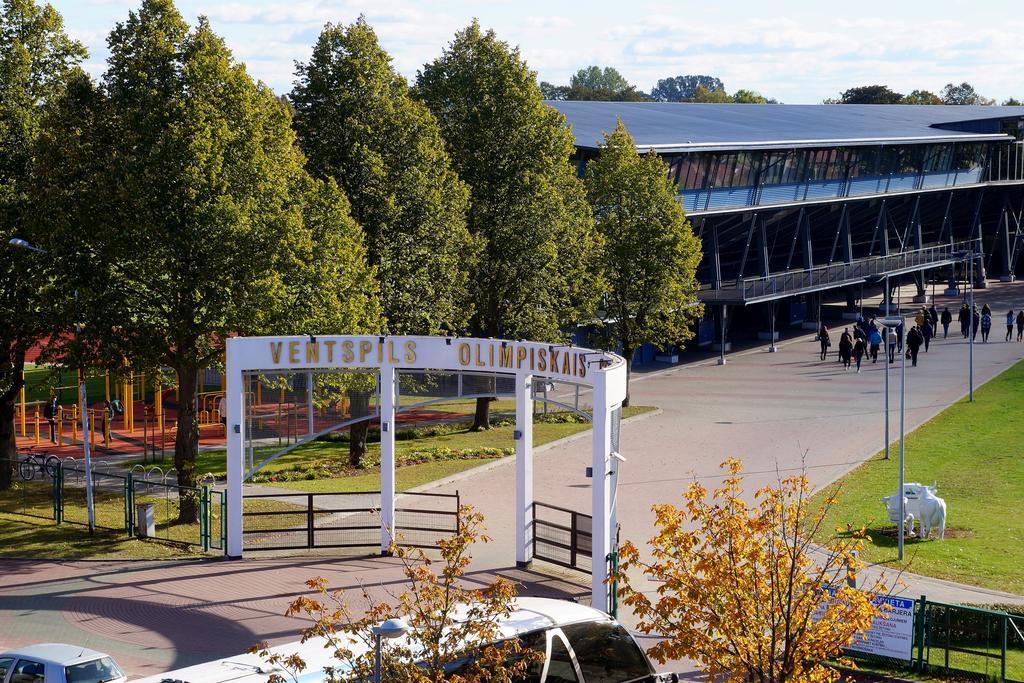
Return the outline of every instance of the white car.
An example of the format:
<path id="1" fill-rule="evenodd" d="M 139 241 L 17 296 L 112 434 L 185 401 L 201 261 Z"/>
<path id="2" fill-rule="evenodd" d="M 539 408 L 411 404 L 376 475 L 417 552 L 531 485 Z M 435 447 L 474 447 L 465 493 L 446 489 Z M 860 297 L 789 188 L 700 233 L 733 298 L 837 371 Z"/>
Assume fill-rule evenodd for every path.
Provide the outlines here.
<path id="1" fill-rule="evenodd" d="M 648 658 L 629 632 L 606 614 L 592 608 L 567 601 L 539 598 L 518 598 L 514 612 L 501 625 L 501 638 L 519 638 L 524 646 L 543 653 L 544 657 L 527 676 L 524 683 L 645 683 L 673 680 L 673 676 L 657 675 Z M 270 673 L 277 673 L 289 679 L 285 672 L 269 665 L 257 655 L 243 654 L 139 680 L 133 683 L 266 683 Z M 304 643 L 291 643 L 274 647 L 271 652 L 285 655 L 300 654 L 307 667 L 297 675 L 297 683 L 327 683 L 324 668 L 339 665 L 321 639 L 312 639 Z M 359 650 L 358 644 L 352 643 L 353 649 Z"/>
<path id="2" fill-rule="evenodd" d="M 64 644 L 48 643 L 32 645 L 0 654 L 0 683 L 125 683 L 126 677 L 111 657 L 100 652 L 78 646 Z"/>

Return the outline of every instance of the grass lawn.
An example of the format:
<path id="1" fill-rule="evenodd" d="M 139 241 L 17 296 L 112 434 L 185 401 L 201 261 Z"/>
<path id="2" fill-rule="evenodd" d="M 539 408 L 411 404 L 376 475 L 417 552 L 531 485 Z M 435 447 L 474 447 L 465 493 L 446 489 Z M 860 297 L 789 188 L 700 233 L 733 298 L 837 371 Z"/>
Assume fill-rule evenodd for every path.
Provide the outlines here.
<path id="1" fill-rule="evenodd" d="M 396 487 L 398 491 L 404 491 L 466 470 L 493 461 L 493 458 L 473 458 L 467 459 L 437 461 L 405 466 L 396 469 Z M 305 481 L 278 482 L 267 485 L 289 489 L 314 493 L 333 492 L 351 492 L 376 491 L 380 489 L 380 478 L 379 469 L 374 468 L 364 473 L 352 476 Z"/>
<path id="2" fill-rule="evenodd" d="M 472 432 L 465 425 L 447 434 L 441 434 L 425 438 L 396 440 L 396 457 L 400 460 L 416 452 L 437 448 L 446 448 L 454 450 L 471 450 L 487 448 L 514 448 L 513 426 L 499 426 L 486 431 Z M 289 470 L 320 460 L 347 459 L 348 442 L 315 441 L 303 445 L 276 459 L 260 471 L 265 474 Z M 589 423 L 558 423 L 534 422 L 534 445 L 538 446 L 589 429 Z M 196 464 L 200 474 L 223 475 L 226 471 L 226 451 L 221 449 L 201 452 Z M 623 410 L 623 419 L 654 410 L 650 406 L 631 406 Z M 256 461 L 280 450 L 278 445 L 256 448 Z M 369 442 L 368 447 L 369 459 L 375 461 L 379 458 L 379 442 Z M 443 477 L 474 465 L 464 465 L 460 468 L 452 470 L 446 468 Z M 376 477 L 376 468 L 368 468 L 367 473 Z M 451 462 L 466 463 L 466 459 Z"/>
<path id="3" fill-rule="evenodd" d="M 1021 497 L 1024 492 L 1024 459 L 1021 452 L 1024 441 L 1024 362 L 1020 362 L 976 391 L 973 405 L 964 398 L 906 437 L 906 482 L 939 483 L 938 493 L 947 503 L 947 531 L 945 541 L 910 539 L 906 545 L 909 571 L 1024 595 L 1024 515 L 1020 515 Z M 868 562 L 896 565 L 896 538 L 882 533 L 882 527 L 890 527 L 881 497 L 896 493 L 898 477 L 898 450 L 888 462 L 878 454 L 842 479 L 841 499 L 831 512 L 824 528 L 830 537 L 839 526 L 845 535 L 846 525 L 867 526 L 868 537 L 862 556 Z"/>

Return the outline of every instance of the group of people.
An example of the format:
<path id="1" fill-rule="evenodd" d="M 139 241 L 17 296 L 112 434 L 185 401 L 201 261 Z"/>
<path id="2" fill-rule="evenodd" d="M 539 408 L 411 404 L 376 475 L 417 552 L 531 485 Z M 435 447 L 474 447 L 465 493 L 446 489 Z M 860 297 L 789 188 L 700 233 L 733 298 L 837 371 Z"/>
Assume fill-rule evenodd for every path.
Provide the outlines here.
<path id="1" fill-rule="evenodd" d="M 51 395 L 48 401 L 44 404 L 42 416 L 47 421 L 49 432 L 50 441 L 54 444 L 58 444 L 57 423 L 61 407 L 56 396 Z M 122 415 L 124 411 L 121 401 L 115 398 L 113 401 L 109 400 L 104 400 L 103 410 L 101 414 L 102 422 L 101 427 L 101 431 L 105 433 L 107 428 L 107 421 L 112 419 L 118 415 Z"/>
<path id="2" fill-rule="evenodd" d="M 958 319 L 960 324 L 962 337 L 966 339 L 970 336 L 975 340 L 980 329 L 983 343 L 987 343 L 991 332 L 993 321 L 992 309 L 986 303 L 979 311 L 976 305 L 971 309 L 965 301 L 960 308 Z M 1005 316 L 1006 331 L 1004 341 L 1009 342 L 1013 340 L 1013 332 L 1016 325 L 1016 341 L 1021 342 L 1024 338 L 1024 308 L 1015 313 L 1011 308 Z"/>
<path id="3" fill-rule="evenodd" d="M 887 348 L 888 362 L 894 364 L 897 353 L 904 353 L 916 367 L 919 353 L 922 347 L 926 353 L 933 338 L 937 338 L 940 324 L 944 340 L 948 336 L 953 317 L 948 307 L 939 312 L 934 305 L 923 307 L 915 314 L 914 323 L 904 337 L 904 321 L 892 328 L 877 324 L 875 319 L 866 320 L 859 318 L 852 328 L 846 327 L 839 336 L 837 360 L 847 370 L 856 365 L 856 371 L 860 372 L 863 359 L 869 356 L 873 363 L 877 362 L 879 352 L 884 342 Z M 960 308 L 958 319 L 964 340 L 973 333 L 975 338 L 980 328 L 983 343 L 987 344 L 992 326 L 992 311 L 986 303 L 980 310 L 974 305 L 973 312 L 966 302 Z M 1007 312 L 1005 341 L 1011 341 L 1016 326 L 1016 342 L 1024 341 L 1024 308 L 1014 313 L 1013 309 Z M 825 360 L 832 345 L 829 329 L 822 323 L 818 333 L 821 360 Z"/>

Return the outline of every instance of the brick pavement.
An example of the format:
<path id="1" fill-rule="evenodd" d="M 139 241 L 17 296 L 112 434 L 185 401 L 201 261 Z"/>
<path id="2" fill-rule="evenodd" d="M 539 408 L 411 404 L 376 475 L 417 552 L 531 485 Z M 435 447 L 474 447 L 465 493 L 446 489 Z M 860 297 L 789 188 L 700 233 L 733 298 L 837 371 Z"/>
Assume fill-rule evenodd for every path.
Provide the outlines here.
<path id="1" fill-rule="evenodd" d="M 868 366 L 860 375 L 843 371 L 837 363 L 817 361 L 817 345 L 802 335 L 771 355 L 759 350 L 731 355 L 728 366 L 717 367 L 712 359 L 634 378 L 633 402 L 659 406 L 662 411 L 623 424 L 622 449 L 627 458 L 620 475 L 619 506 L 624 538 L 645 539 L 652 533 L 650 504 L 675 499 L 694 477 L 713 484 L 720 477 L 718 463 L 730 454 L 746 460 L 750 488 L 774 481 L 778 474 L 805 467 L 814 484 L 824 486 L 882 447 L 882 365 Z M 262 557 L 243 561 L 109 562 L 0 562 L 0 647 L 47 640 L 75 642 L 115 654 L 133 675 L 150 674 L 242 651 L 259 639 L 282 642 L 295 638 L 302 622 L 281 616 L 288 601 L 305 591 L 304 579 L 323 574 L 334 585 L 356 590 L 365 585 L 377 596 L 402 578 L 395 561 L 385 558 L 298 557 Z M 473 570 L 484 576 L 498 571 L 522 581 L 525 593 L 561 596 L 584 595 L 588 588 L 540 573 L 513 570 L 512 531 L 514 468 L 509 460 L 440 486 L 440 490 L 457 488 L 486 515 L 493 542 L 478 551 Z M 938 342 L 915 369 L 908 369 L 908 430 L 919 425 L 964 395 L 966 346 L 958 336 Z M 537 452 L 535 490 L 537 500 L 589 511 L 589 482 L 583 473 L 591 455 L 588 435 Z M 979 385 L 1024 356 L 1024 344 L 997 342 L 976 346 L 976 377 Z M 929 579 L 910 577 L 912 595 L 924 592 L 934 599 L 990 601 L 994 594 Z M 991 303 L 997 315 L 1012 303 L 1015 310 L 1024 304 L 1024 284 L 995 284 L 976 298 Z M 894 383 L 893 417 L 896 425 L 897 387 Z M 957 501 L 948 501 L 953 520 Z"/>

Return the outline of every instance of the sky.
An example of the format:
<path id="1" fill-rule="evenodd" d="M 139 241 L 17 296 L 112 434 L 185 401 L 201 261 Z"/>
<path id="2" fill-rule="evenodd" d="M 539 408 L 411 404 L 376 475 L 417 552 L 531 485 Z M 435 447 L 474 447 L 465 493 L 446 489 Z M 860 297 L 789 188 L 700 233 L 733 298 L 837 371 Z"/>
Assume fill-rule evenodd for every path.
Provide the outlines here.
<path id="1" fill-rule="evenodd" d="M 422 65 L 436 58 L 455 33 L 475 17 L 520 51 L 540 79 L 563 85 L 577 69 L 590 65 L 613 66 L 641 90 L 649 91 L 660 78 L 682 74 L 707 74 L 721 77 L 729 93 L 744 87 L 791 104 L 817 103 L 853 86 L 883 83 L 904 94 L 918 88 L 939 92 L 946 83 L 968 81 L 982 94 L 1000 101 L 1012 96 L 1024 98 L 1024 13 L 1018 0 L 848 0 L 844 2 L 801 0 L 718 0 L 662 2 L 638 0 L 567 2 L 555 0 L 491 0 L 487 2 L 409 0 L 177 0 L 177 6 L 190 22 L 204 14 L 250 73 L 281 93 L 291 90 L 295 61 L 305 61 L 324 23 L 350 23 L 363 13 L 401 73 L 412 80 Z M 142 0 L 49 0 L 64 16 L 67 29 L 91 50 L 86 69 L 98 77 L 105 70 L 106 36 Z"/>

